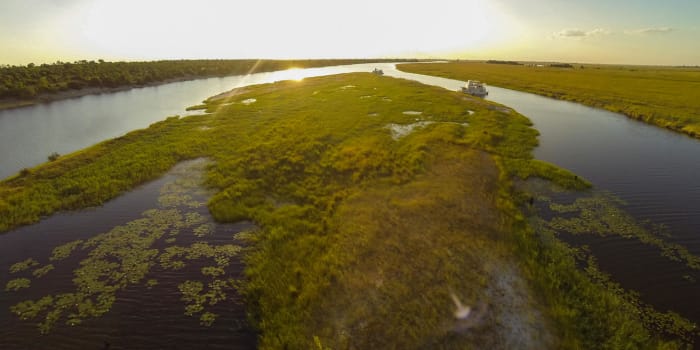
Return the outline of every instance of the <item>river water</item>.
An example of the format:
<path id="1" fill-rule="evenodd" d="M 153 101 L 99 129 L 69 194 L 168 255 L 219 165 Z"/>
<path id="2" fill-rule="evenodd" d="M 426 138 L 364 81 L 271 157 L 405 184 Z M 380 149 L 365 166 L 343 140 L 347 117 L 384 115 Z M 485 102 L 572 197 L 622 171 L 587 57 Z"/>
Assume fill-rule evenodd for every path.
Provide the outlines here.
<path id="1" fill-rule="evenodd" d="M 609 191 L 626 202 L 624 209 L 637 219 L 666 225 L 672 235 L 670 242 L 682 244 L 693 254 L 700 254 L 700 141 L 685 136 L 629 119 L 621 115 L 572 103 L 506 89 L 489 86 L 489 99 L 511 107 L 531 119 L 541 134 L 535 156 L 568 169 L 590 180 L 596 189 Z M 40 164 L 52 152 L 65 154 L 148 125 L 171 115 L 187 115 L 184 109 L 220 92 L 247 85 L 314 76 L 371 70 L 376 67 L 383 69 L 386 75 L 414 80 L 456 91 L 463 85 L 462 81 L 406 73 L 396 70 L 393 64 L 383 63 L 316 68 L 179 82 L 108 94 L 88 96 L 0 112 L 0 178 L 10 176 L 22 168 Z M 589 246 L 598 258 L 601 268 L 624 286 L 639 291 L 643 300 L 649 302 L 662 311 L 673 310 L 700 323 L 700 277 L 698 272 L 660 258 L 657 251 L 631 240 L 618 237 L 594 238 L 573 238 Z M 139 215 L 157 197 L 149 186 L 157 186 L 159 180 L 110 202 L 99 209 L 56 215 L 40 223 L 0 235 L 0 270 L 5 270 L 23 254 L 28 256 L 44 254 L 60 241 L 77 239 L 84 230 L 76 230 L 74 225 L 93 228 L 84 235 L 92 235 L 124 223 Z M 0 329 L 8 327 L 7 318 L 15 318 L 7 312 L 8 298 L 0 291 Z M 13 331 L 4 329 L 3 339 Z"/>
<path id="2" fill-rule="evenodd" d="M 190 316 L 185 314 L 187 303 L 183 301 L 179 284 L 188 280 L 204 282 L 205 292 L 209 287 L 210 278 L 202 273 L 202 268 L 218 265 L 211 257 L 183 258 L 184 266 L 177 268 L 164 264 L 162 259 L 172 247 L 186 248 L 186 254 L 201 254 L 206 249 L 196 250 L 191 248 L 195 244 L 211 247 L 237 246 L 236 233 L 254 228 L 251 223 L 215 224 L 204 204 L 209 194 L 199 186 L 206 162 L 200 159 L 180 163 L 161 178 L 141 186 L 97 208 L 53 215 L 34 225 L 25 226 L 0 236 L 0 279 L 3 290 L 0 294 L 0 349 L 215 349 L 250 349 L 256 346 L 256 334 L 247 323 L 243 301 L 233 288 L 223 288 L 226 298 L 213 305 L 205 305 L 205 311 L 219 315 L 213 324 L 204 326 L 200 321 L 201 313 Z M 93 301 L 104 295 L 113 295 L 117 299 L 107 313 L 100 317 L 84 317 L 76 325 L 66 325 L 71 315 L 80 309 L 67 306 L 49 333 L 41 335 L 37 326 L 51 310 L 60 310 L 59 306 L 52 306 L 30 320 L 22 321 L 9 308 L 27 300 L 35 301 L 50 295 L 55 300 L 69 293 L 91 293 Z M 88 274 L 101 262 L 117 263 L 98 277 L 108 288 L 101 288 L 100 283 L 90 285 L 90 291 L 76 287 L 79 276 Z M 239 258 L 234 257 L 223 262 L 227 272 L 221 279 L 242 278 L 243 265 Z M 123 272 L 129 273 L 133 264 L 148 269 L 143 278 L 122 285 L 116 278 Z M 78 240 L 82 243 L 65 259 L 53 259 L 53 248 Z M 16 291 L 5 291 L 5 282 L 15 278 L 29 278 L 31 287 Z M 9 266 L 31 257 L 38 264 L 24 271 L 10 272 Z M 55 267 L 44 276 L 37 276 L 31 272 L 46 263 Z M 151 236 L 157 238 L 142 246 L 135 241 Z M 94 258 L 100 251 L 108 253 L 104 258 Z M 162 225 L 158 219 L 167 218 L 170 224 Z M 96 238 L 95 243 L 89 246 L 82 244 Z M 149 250 L 157 255 L 139 254 Z M 84 307 L 87 303 L 74 302 Z M 108 291 L 114 285 L 116 292 Z M 206 228 L 199 233 L 197 227 Z"/>

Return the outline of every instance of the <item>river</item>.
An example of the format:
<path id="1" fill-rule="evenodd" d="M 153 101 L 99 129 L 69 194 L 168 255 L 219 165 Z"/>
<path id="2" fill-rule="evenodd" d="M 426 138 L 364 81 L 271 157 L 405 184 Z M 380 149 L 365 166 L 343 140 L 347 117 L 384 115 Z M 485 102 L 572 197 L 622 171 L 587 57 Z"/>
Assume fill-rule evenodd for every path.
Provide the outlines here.
<path id="1" fill-rule="evenodd" d="M 671 242 L 682 244 L 693 254 L 700 254 L 700 142 L 689 137 L 642 123 L 611 112 L 521 92 L 489 86 L 489 99 L 511 107 L 531 119 L 540 133 L 540 145 L 535 151 L 535 157 L 568 169 L 590 180 L 596 189 L 609 191 L 626 202 L 624 209 L 637 219 L 666 225 L 672 235 Z M 179 82 L 107 94 L 93 95 L 22 108 L 0 111 L 0 178 L 9 176 L 24 168 L 44 162 L 51 152 L 68 153 L 139 128 L 143 128 L 170 115 L 188 115 L 184 108 L 198 103 L 207 97 L 232 88 L 287 79 L 360 71 L 367 72 L 378 66 L 387 75 L 415 80 L 457 91 L 464 83 L 460 81 L 412 74 L 396 70 L 393 64 L 382 63 L 316 68 Z M 698 272 L 661 258 L 656 250 L 621 237 L 587 238 L 573 239 L 590 246 L 598 258 L 602 270 L 609 273 L 625 287 L 640 291 L 641 298 L 663 311 L 672 310 L 700 323 L 700 281 Z M 0 256 L 19 257 L 18 253 L 45 254 L 49 244 L 80 238 L 78 233 L 68 233 L 75 228 L 59 229 L 68 222 L 75 221 L 84 227 L 94 225 L 89 234 L 95 234 L 124 223 L 142 212 L 139 205 L 127 214 L 114 214 L 110 210 L 122 210 L 122 201 L 131 201 L 146 192 L 150 193 L 150 202 L 155 200 L 154 190 L 138 189 L 97 209 L 70 214 L 59 214 L 40 223 L 0 235 Z M 7 313 L 7 302 L 0 297 L 1 320 L 13 316 Z M 42 239 L 50 226 L 63 233 L 50 233 L 51 242 L 47 243 Z M 5 258 L 0 269 L 6 270 L 11 261 Z M 102 220 L 117 217 L 115 222 Z"/>

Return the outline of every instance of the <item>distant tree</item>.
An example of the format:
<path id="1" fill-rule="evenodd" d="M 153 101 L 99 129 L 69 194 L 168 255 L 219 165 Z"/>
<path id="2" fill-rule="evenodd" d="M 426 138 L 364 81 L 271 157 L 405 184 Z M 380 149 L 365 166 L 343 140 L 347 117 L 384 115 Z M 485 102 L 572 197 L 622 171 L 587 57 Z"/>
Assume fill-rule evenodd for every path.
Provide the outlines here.
<path id="1" fill-rule="evenodd" d="M 22 98 L 32 98 L 36 96 L 37 95 L 36 88 L 32 86 L 23 86 L 19 91 L 19 96 Z"/>
<path id="2" fill-rule="evenodd" d="M 40 91 L 48 91 L 50 86 L 49 83 L 48 79 L 44 76 L 43 76 L 41 77 L 40 77 L 37 84 Z"/>

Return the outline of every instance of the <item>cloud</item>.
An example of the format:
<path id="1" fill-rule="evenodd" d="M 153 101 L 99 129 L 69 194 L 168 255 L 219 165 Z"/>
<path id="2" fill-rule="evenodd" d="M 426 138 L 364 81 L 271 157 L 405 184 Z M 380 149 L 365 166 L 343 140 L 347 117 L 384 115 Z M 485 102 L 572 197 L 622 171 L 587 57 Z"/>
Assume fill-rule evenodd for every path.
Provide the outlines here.
<path id="1" fill-rule="evenodd" d="M 666 34 L 671 32 L 675 30 L 674 29 L 669 27 L 651 27 L 647 28 L 643 28 L 631 30 L 626 30 L 625 33 L 628 34 L 639 34 L 644 35 L 651 34 L 649 35 L 660 34 Z"/>
<path id="2" fill-rule="evenodd" d="M 584 37 L 586 36 L 586 32 L 582 30 L 576 29 L 565 29 L 561 31 L 554 34 L 555 36 L 562 37 Z"/>
<path id="3" fill-rule="evenodd" d="M 596 28 L 591 30 L 587 31 L 579 29 L 564 29 L 560 31 L 553 34 L 553 38 L 565 38 L 582 39 L 602 35 L 606 35 L 611 33 L 604 29 L 600 28 Z"/>
<path id="4" fill-rule="evenodd" d="M 603 35 L 607 35 L 611 33 L 607 30 L 600 28 L 596 28 L 592 30 L 587 32 L 586 35 L 587 36 Z"/>

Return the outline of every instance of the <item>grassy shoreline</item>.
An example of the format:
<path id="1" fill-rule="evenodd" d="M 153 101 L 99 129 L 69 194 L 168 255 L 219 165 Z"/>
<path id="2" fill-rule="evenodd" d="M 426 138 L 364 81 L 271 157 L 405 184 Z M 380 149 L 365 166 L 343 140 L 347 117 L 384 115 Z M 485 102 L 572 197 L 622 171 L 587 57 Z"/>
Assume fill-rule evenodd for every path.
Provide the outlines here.
<path id="1" fill-rule="evenodd" d="M 543 243 L 533 232 L 519 207 L 522 199 L 512 185 L 515 178 L 542 177 L 569 188 L 585 188 L 591 185 L 574 175 L 531 157 L 538 136 L 528 119 L 498 104 L 406 80 L 355 73 L 252 86 L 227 97 L 207 100 L 201 115 L 168 118 L 149 127 L 57 159 L 0 183 L 0 230 L 32 222 L 53 212 L 97 205 L 161 174 L 181 160 L 206 157 L 215 163 L 207 169 L 206 184 L 216 192 L 207 205 L 215 219 L 225 222 L 252 220 L 260 229 L 236 237 L 251 243 L 244 253 L 247 274 L 241 290 L 246 297 L 251 319 L 260 331 L 260 348 L 474 348 L 600 348 L 679 348 L 683 339 L 664 340 L 657 330 L 644 328 L 640 308 L 579 271 L 568 248 Z M 455 317 L 455 299 L 474 307 L 474 318 L 461 319 Z"/>
<path id="2" fill-rule="evenodd" d="M 690 68 L 606 66 L 596 65 L 575 65 L 570 68 L 561 68 L 544 66 L 493 64 L 474 62 L 452 62 L 435 64 L 397 64 L 397 69 L 409 72 L 462 80 L 477 79 L 493 85 L 518 90 L 604 109 L 621 114 L 633 119 L 688 135 L 695 138 L 700 138 L 700 69 Z"/>
<path id="3" fill-rule="evenodd" d="M 58 63 L 49 65 L 0 67 L 0 110 L 17 108 L 89 95 L 125 91 L 130 89 L 205 78 L 218 77 L 283 70 L 291 68 L 308 68 L 350 64 L 381 62 L 414 61 L 402 59 L 318 59 L 316 60 L 193 60 L 134 62 L 92 62 Z"/>
<path id="4" fill-rule="evenodd" d="M 112 93 L 131 90 L 132 89 L 155 86 L 177 82 L 216 77 L 219 76 L 197 76 L 194 75 L 185 77 L 173 78 L 142 84 L 136 84 L 117 87 L 91 87 L 74 90 L 62 91 L 54 93 L 42 93 L 32 100 L 28 100 L 19 98 L 9 99 L 4 99 L 0 100 L 0 110 L 19 108 L 58 101 L 67 99 L 71 99 L 91 95 L 97 95 L 107 93 Z"/>

